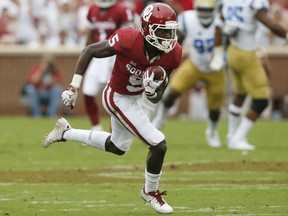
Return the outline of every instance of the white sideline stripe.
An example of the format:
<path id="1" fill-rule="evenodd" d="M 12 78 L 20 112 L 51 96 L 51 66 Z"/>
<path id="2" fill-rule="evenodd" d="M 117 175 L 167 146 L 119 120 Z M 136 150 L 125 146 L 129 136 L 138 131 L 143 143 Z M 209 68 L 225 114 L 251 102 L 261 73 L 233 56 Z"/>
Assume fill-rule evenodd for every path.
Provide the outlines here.
<path id="1" fill-rule="evenodd" d="M 0 198 L 0 202 L 3 201 L 11 201 L 16 199 L 13 198 Z"/>
<path id="2" fill-rule="evenodd" d="M 194 213 L 198 212 L 207 213 L 211 212 L 216 213 L 222 213 L 224 209 L 225 210 L 229 212 L 235 212 L 233 211 L 242 212 L 244 211 L 244 207 L 242 206 L 223 207 L 217 207 L 217 209 L 207 208 L 202 208 L 194 209 L 190 207 L 180 206 L 173 206 L 175 213 L 187 213 L 189 212 Z M 266 213 L 258 213 L 260 214 L 255 213 L 251 213 L 249 214 L 245 214 L 245 216 L 269 216 L 273 215 L 273 216 L 278 215 L 280 214 L 270 213 L 272 214 Z M 217 214 L 217 216 L 221 216 L 221 214 Z M 284 206 L 280 206 L 278 207 L 282 207 Z M 225 215 L 227 215 L 226 213 Z M 266 206 L 265 207 L 266 209 Z"/>
<path id="3" fill-rule="evenodd" d="M 235 184 L 196 184 L 191 186 L 187 185 L 185 186 L 185 190 L 223 190 L 223 186 L 224 187 L 229 190 L 235 188 L 235 189 L 239 189 L 239 185 Z M 261 184 L 253 185 L 241 185 L 240 188 L 243 189 L 249 189 L 257 187 L 257 189 L 262 189 L 262 190 L 274 188 L 280 189 L 287 190 L 287 186 L 282 184 L 276 184 L 272 183 L 274 184 L 269 184 L 259 185 Z M 0 186 L 6 187 L 18 185 L 36 186 L 40 186 L 42 184 L 54 186 L 57 186 L 68 185 L 72 183 L 0 183 Z M 183 191 L 183 189 L 181 188 L 171 188 L 168 190 L 179 191 Z M 119 183 L 119 185 L 129 185 L 132 183 Z M 63 191 L 59 190 L 55 190 L 54 193 L 60 193 Z M 102 183 L 98 185 L 111 185 L 108 183 Z M 163 178 L 162 180 L 168 181 L 172 179 Z M 84 184 L 88 186 L 94 184 L 86 183 Z M 81 191 L 86 191 L 89 189 L 85 190 L 87 189 L 83 190 Z M 174 178 L 177 180 L 180 178 Z M 34 191 L 33 189 L 29 191 Z M 213 186 L 213 189 L 210 187 Z"/>

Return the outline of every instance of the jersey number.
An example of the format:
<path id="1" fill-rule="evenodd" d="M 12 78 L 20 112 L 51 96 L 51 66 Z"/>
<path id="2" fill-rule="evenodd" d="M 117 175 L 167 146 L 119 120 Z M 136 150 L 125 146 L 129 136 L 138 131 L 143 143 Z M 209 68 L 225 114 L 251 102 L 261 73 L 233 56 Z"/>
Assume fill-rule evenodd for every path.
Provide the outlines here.
<path id="1" fill-rule="evenodd" d="M 142 79 L 139 78 L 135 76 L 131 75 L 129 78 L 129 83 L 132 85 L 127 85 L 126 89 L 130 92 L 135 92 L 139 91 L 143 89 L 142 84 L 143 83 Z"/>
<path id="2" fill-rule="evenodd" d="M 232 21 L 234 19 L 235 19 L 240 22 L 242 23 L 244 22 L 243 13 L 242 15 L 243 9 L 244 8 L 240 6 L 232 7 L 233 6 L 229 7 L 228 8 L 227 20 Z"/>
<path id="3" fill-rule="evenodd" d="M 116 34 L 111 38 L 110 38 L 108 42 L 110 47 L 114 46 L 116 42 L 120 41 L 119 40 L 119 38 L 118 34 Z"/>
<path id="4" fill-rule="evenodd" d="M 194 41 L 194 46 L 196 50 L 197 50 L 199 54 L 202 54 L 206 52 L 210 52 L 209 53 L 213 51 L 214 44 L 214 40 L 215 39 L 211 38 L 206 40 L 196 39 Z"/>

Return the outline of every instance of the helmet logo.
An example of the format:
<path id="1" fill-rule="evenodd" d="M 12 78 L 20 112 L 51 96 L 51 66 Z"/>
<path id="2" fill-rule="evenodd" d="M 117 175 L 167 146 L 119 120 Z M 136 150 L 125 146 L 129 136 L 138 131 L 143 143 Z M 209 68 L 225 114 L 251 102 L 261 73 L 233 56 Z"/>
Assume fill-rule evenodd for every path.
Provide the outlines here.
<path id="1" fill-rule="evenodd" d="M 152 14 L 153 7 L 154 6 L 150 5 L 148 6 L 147 6 L 143 12 L 143 20 L 147 22 L 148 22 Z"/>

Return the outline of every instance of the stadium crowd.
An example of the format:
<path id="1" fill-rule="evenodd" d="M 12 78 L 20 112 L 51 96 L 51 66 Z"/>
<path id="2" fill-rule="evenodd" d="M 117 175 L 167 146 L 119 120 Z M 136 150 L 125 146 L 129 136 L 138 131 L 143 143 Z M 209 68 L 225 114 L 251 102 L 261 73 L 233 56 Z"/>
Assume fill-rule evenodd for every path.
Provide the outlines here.
<path id="1" fill-rule="evenodd" d="M 0 44 L 24 44 L 34 46 L 43 45 L 54 46 L 65 45 L 69 46 L 80 45 L 85 45 L 86 34 L 89 24 L 86 18 L 86 15 L 88 11 L 89 5 L 93 3 L 93 0 L 0 0 Z M 288 26 L 288 5 L 286 0 L 270 0 L 271 6 L 270 15 L 282 22 L 286 26 Z M 163 2 L 169 4 L 178 14 L 182 11 L 192 9 L 193 7 L 193 0 L 162 0 Z M 276 38 L 263 26 L 259 31 L 259 42 L 265 45 L 274 44 L 279 44 L 283 43 L 283 40 Z M 129 6 L 135 11 L 136 15 L 139 15 L 144 7 L 148 4 L 154 2 L 161 2 L 161 1 L 137 0 L 118 0 L 123 2 Z M 265 37 L 262 36 L 264 32 Z"/>
<path id="2" fill-rule="evenodd" d="M 22 44 L 34 46 L 45 45 L 52 46 L 67 45 L 65 46 L 85 45 L 86 34 L 89 27 L 89 24 L 86 18 L 89 6 L 94 0 L 0 0 L 0 44 Z M 155 1 L 139 0 L 119 0 L 131 7 L 135 11 L 135 15 L 139 15 L 144 7 L 148 4 Z M 181 1 L 177 0 L 164 0 L 163 2 L 173 5 L 173 8 L 178 12 L 192 8 L 192 1 L 190 0 Z"/>

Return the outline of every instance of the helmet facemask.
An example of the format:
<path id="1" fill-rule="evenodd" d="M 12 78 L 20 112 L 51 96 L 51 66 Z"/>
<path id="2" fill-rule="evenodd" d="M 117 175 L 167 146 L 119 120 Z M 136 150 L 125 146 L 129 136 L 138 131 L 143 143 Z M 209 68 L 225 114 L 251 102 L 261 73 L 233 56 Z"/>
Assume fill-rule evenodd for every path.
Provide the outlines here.
<path id="1" fill-rule="evenodd" d="M 145 38 L 147 42 L 158 49 L 167 53 L 174 49 L 175 45 L 176 47 L 178 37 L 177 36 L 177 29 L 179 25 L 176 21 L 167 21 L 165 25 L 161 24 L 153 24 L 149 25 L 149 33 Z M 165 33 L 160 36 L 157 36 L 160 34 L 157 32 L 161 32 L 163 31 L 170 31 L 170 38 L 164 37 Z"/>

